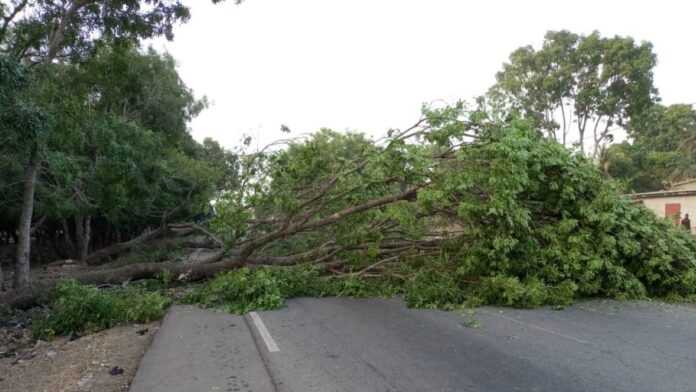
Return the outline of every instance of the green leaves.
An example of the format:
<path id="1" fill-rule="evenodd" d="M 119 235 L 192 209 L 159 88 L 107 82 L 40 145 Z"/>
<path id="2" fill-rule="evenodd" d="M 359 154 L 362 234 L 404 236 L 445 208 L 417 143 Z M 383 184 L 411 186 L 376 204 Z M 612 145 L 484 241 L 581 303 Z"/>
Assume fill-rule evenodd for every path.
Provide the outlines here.
<path id="1" fill-rule="evenodd" d="M 60 282 L 54 291 L 50 313 L 43 319 L 35 320 L 32 326 L 34 337 L 44 339 L 59 335 L 68 335 L 74 333 L 92 332 L 113 327 L 119 324 L 137 322 L 143 323 L 161 319 L 169 305 L 170 300 L 155 292 L 146 292 L 135 288 L 125 289 L 99 290 L 93 286 L 83 285 L 75 281 L 68 280 Z"/>
<path id="2" fill-rule="evenodd" d="M 184 300 L 189 303 L 195 303 L 211 307 L 219 307 L 236 314 L 243 314 L 253 310 L 271 310 L 281 308 L 285 303 L 286 299 L 305 296 L 345 296 L 350 297 L 393 296 L 397 289 L 386 282 L 371 282 L 355 277 L 349 277 L 341 279 L 328 279 L 321 277 L 318 269 L 313 266 L 297 266 L 288 268 L 278 267 L 243 268 L 217 275 L 213 280 L 189 293 Z"/>
<path id="3" fill-rule="evenodd" d="M 604 145 L 613 139 L 612 132 L 618 127 L 625 127 L 629 120 L 640 118 L 656 101 L 656 90 L 653 85 L 653 69 L 657 61 L 650 43 L 637 43 L 629 37 L 602 38 L 598 32 L 583 36 L 564 31 L 550 31 L 546 35 L 543 45 L 538 51 L 528 45 L 514 51 L 501 71 L 496 75 L 497 83 L 488 94 L 490 100 L 505 108 L 508 112 L 521 115 L 530 121 L 550 138 L 570 147 L 574 142 L 583 153 L 587 144 L 592 148 L 588 151 L 592 157 L 598 158 L 604 149 Z"/>
<path id="4" fill-rule="evenodd" d="M 261 269 L 251 270 L 246 267 L 232 272 L 220 274 L 204 287 L 187 298 L 188 302 L 199 303 L 209 306 L 222 306 L 230 313 L 243 314 L 253 310 L 270 310 L 280 308 L 284 302 L 277 280 L 268 269 Z"/>
<path id="5" fill-rule="evenodd" d="M 382 145 L 353 134 L 343 135 L 324 130 L 301 141 L 291 143 L 287 149 L 241 159 L 242 173 L 254 171 L 248 183 L 254 187 L 223 195 L 214 226 L 235 245 L 262 239 L 255 255 L 287 257 L 278 260 L 341 261 L 347 271 L 359 271 L 382 260 L 390 261 L 369 275 L 393 273 L 403 279 L 399 286 L 411 306 L 448 308 L 464 303 L 486 303 L 530 307 L 546 304 L 563 305 L 578 297 L 595 296 L 626 298 L 690 296 L 696 294 L 696 242 L 621 195 L 619 185 L 607 179 L 590 160 L 541 135 L 529 121 L 515 120 L 499 123 L 491 121 L 471 131 L 470 115 L 461 106 L 427 111 L 422 126 L 411 129 L 411 137 L 397 131 Z M 323 227 L 294 230 L 306 222 L 315 222 L 379 197 L 397 194 L 413 186 L 419 189 L 415 198 L 400 199 L 352 214 Z M 371 292 L 364 278 L 352 275 L 340 288 L 317 290 L 314 278 L 304 281 L 310 288 L 302 294 Z M 276 279 L 275 284 L 283 288 L 285 277 Z"/>
<path id="6" fill-rule="evenodd" d="M 634 143 L 625 142 L 610 147 L 603 158 L 602 164 L 608 174 L 625 182 L 628 189 L 637 192 L 643 192 L 663 189 L 665 183 L 691 178 L 696 175 L 696 162 L 694 152 L 696 152 L 696 113 L 690 105 L 678 104 L 668 106 L 656 105 L 631 122 L 629 130 Z"/>
<path id="7" fill-rule="evenodd" d="M 637 298 L 649 295 L 687 294 L 696 291 L 686 277 L 693 273 L 696 243 L 678 230 L 661 221 L 651 213 L 621 196 L 614 184 L 604 179 L 597 168 L 580 156 L 574 156 L 556 143 L 539 137 L 530 129 L 513 125 L 498 136 L 493 136 L 459 152 L 458 158 L 468 169 L 465 175 L 452 176 L 449 182 L 437 183 L 428 191 L 449 193 L 456 189 L 477 190 L 462 195 L 457 210 L 463 226 L 471 228 L 469 242 L 460 244 L 468 255 L 468 273 L 478 275 L 493 275 L 501 278 L 494 285 L 507 287 L 504 294 L 483 296 L 496 303 L 521 305 L 528 300 L 519 299 L 512 279 L 523 281 L 534 278 L 539 284 L 553 287 L 567 281 L 576 284 L 579 295 L 599 295 L 624 298 Z M 422 199 L 427 201 L 430 208 L 443 208 L 448 205 Z M 467 185 L 463 188 L 457 185 L 457 181 Z M 531 304 L 540 302 L 530 298 Z"/>
<path id="8" fill-rule="evenodd" d="M 32 95 L 32 86 L 29 71 L 22 65 L 14 60 L 0 54 L 0 134 L 2 138 L 0 142 L 8 157 L 18 153 L 16 158 L 24 160 L 31 154 L 36 154 L 46 141 L 51 119 L 47 112 L 40 107 Z"/>

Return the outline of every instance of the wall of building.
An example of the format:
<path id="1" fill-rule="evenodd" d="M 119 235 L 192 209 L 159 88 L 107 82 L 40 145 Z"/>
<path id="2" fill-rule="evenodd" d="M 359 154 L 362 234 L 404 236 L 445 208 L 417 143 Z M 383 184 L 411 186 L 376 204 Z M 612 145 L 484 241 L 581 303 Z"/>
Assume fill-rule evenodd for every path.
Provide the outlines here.
<path id="1" fill-rule="evenodd" d="M 688 213 L 691 221 L 691 230 L 692 234 L 696 233 L 694 226 L 696 223 L 696 195 L 694 196 L 659 197 L 652 198 L 648 198 L 641 200 L 644 205 L 655 213 L 659 217 L 665 217 L 665 208 L 666 204 L 677 203 L 681 205 L 681 214 L 680 219 L 684 217 L 684 215 Z"/>

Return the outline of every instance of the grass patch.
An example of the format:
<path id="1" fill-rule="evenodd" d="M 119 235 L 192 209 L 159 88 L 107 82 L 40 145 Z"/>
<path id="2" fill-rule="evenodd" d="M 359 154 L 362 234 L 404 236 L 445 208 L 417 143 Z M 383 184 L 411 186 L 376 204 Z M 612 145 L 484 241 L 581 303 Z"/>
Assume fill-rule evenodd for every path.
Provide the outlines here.
<path id="1" fill-rule="evenodd" d="M 81 334 L 88 332 L 94 332 L 121 324 L 140 322 L 149 322 L 162 318 L 171 301 L 157 292 L 149 292 L 139 288 L 113 289 L 101 290 L 89 285 L 83 285 L 73 280 L 67 280 L 59 283 L 53 293 L 50 310 L 46 316 L 33 322 L 32 329 L 34 337 L 41 339 L 49 339 L 57 335 Z"/>

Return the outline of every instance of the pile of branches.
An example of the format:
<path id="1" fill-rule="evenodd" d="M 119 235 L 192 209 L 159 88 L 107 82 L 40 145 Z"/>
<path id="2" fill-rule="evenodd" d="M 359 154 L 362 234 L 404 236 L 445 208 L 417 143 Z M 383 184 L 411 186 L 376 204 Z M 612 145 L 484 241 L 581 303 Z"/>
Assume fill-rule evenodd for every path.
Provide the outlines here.
<path id="1" fill-rule="evenodd" d="M 654 216 L 651 212 L 621 196 L 620 189 L 585 158 L 542 136 L 523 122 L 488 123 L 480 113 L 468 113 L 460 106 L 425 111 L 422 120 L 406 130 L 393 130 L 386 138 L 374 141 L 359 134 L 346 134 L 323 130 L 307 137 L 286 141 L 284 148 L 270 148 L 240 157 L 240 186 L 223 193 L 216 204 L 217 215 L 210 225 L 211 234 L 225 248 L 219 259 L 195 265 L 171 263 L 133 265 L 117 270 L 99 270 L 77 278 L 85 284 L 151 277 L 166 271 L 190 280 L 209 278 L 219 272 L 244 266 L 313 264 L 336 276 L 398 279 L 414 291 L 405 295 L 427 304 L 460 302 L 475 294 L 480 302 L 524 306 L 564 302 L 583 296 L 638 298 L 648 296 L 685 298 L 696 294 L 696 242 L 685 232 Z"/>

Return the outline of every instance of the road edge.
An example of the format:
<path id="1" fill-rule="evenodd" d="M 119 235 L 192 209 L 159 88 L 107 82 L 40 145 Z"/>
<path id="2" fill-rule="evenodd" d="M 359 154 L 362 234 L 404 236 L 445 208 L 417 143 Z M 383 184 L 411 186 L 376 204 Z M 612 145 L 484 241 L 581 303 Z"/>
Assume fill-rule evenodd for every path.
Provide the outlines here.
<path id="1" fill-rule="evenodd" d="M 249 314 L 249 313 L 242 315 L 246 325 L 252 337 L 252 339 L 268 376 L 274 391 L 275 392 L 279 392 L 279 384 L 271 369 L 270 363 L 269 352 L 264 348 L 264 344 L 261 340 L 259 333 L 254 326 Z"/>

